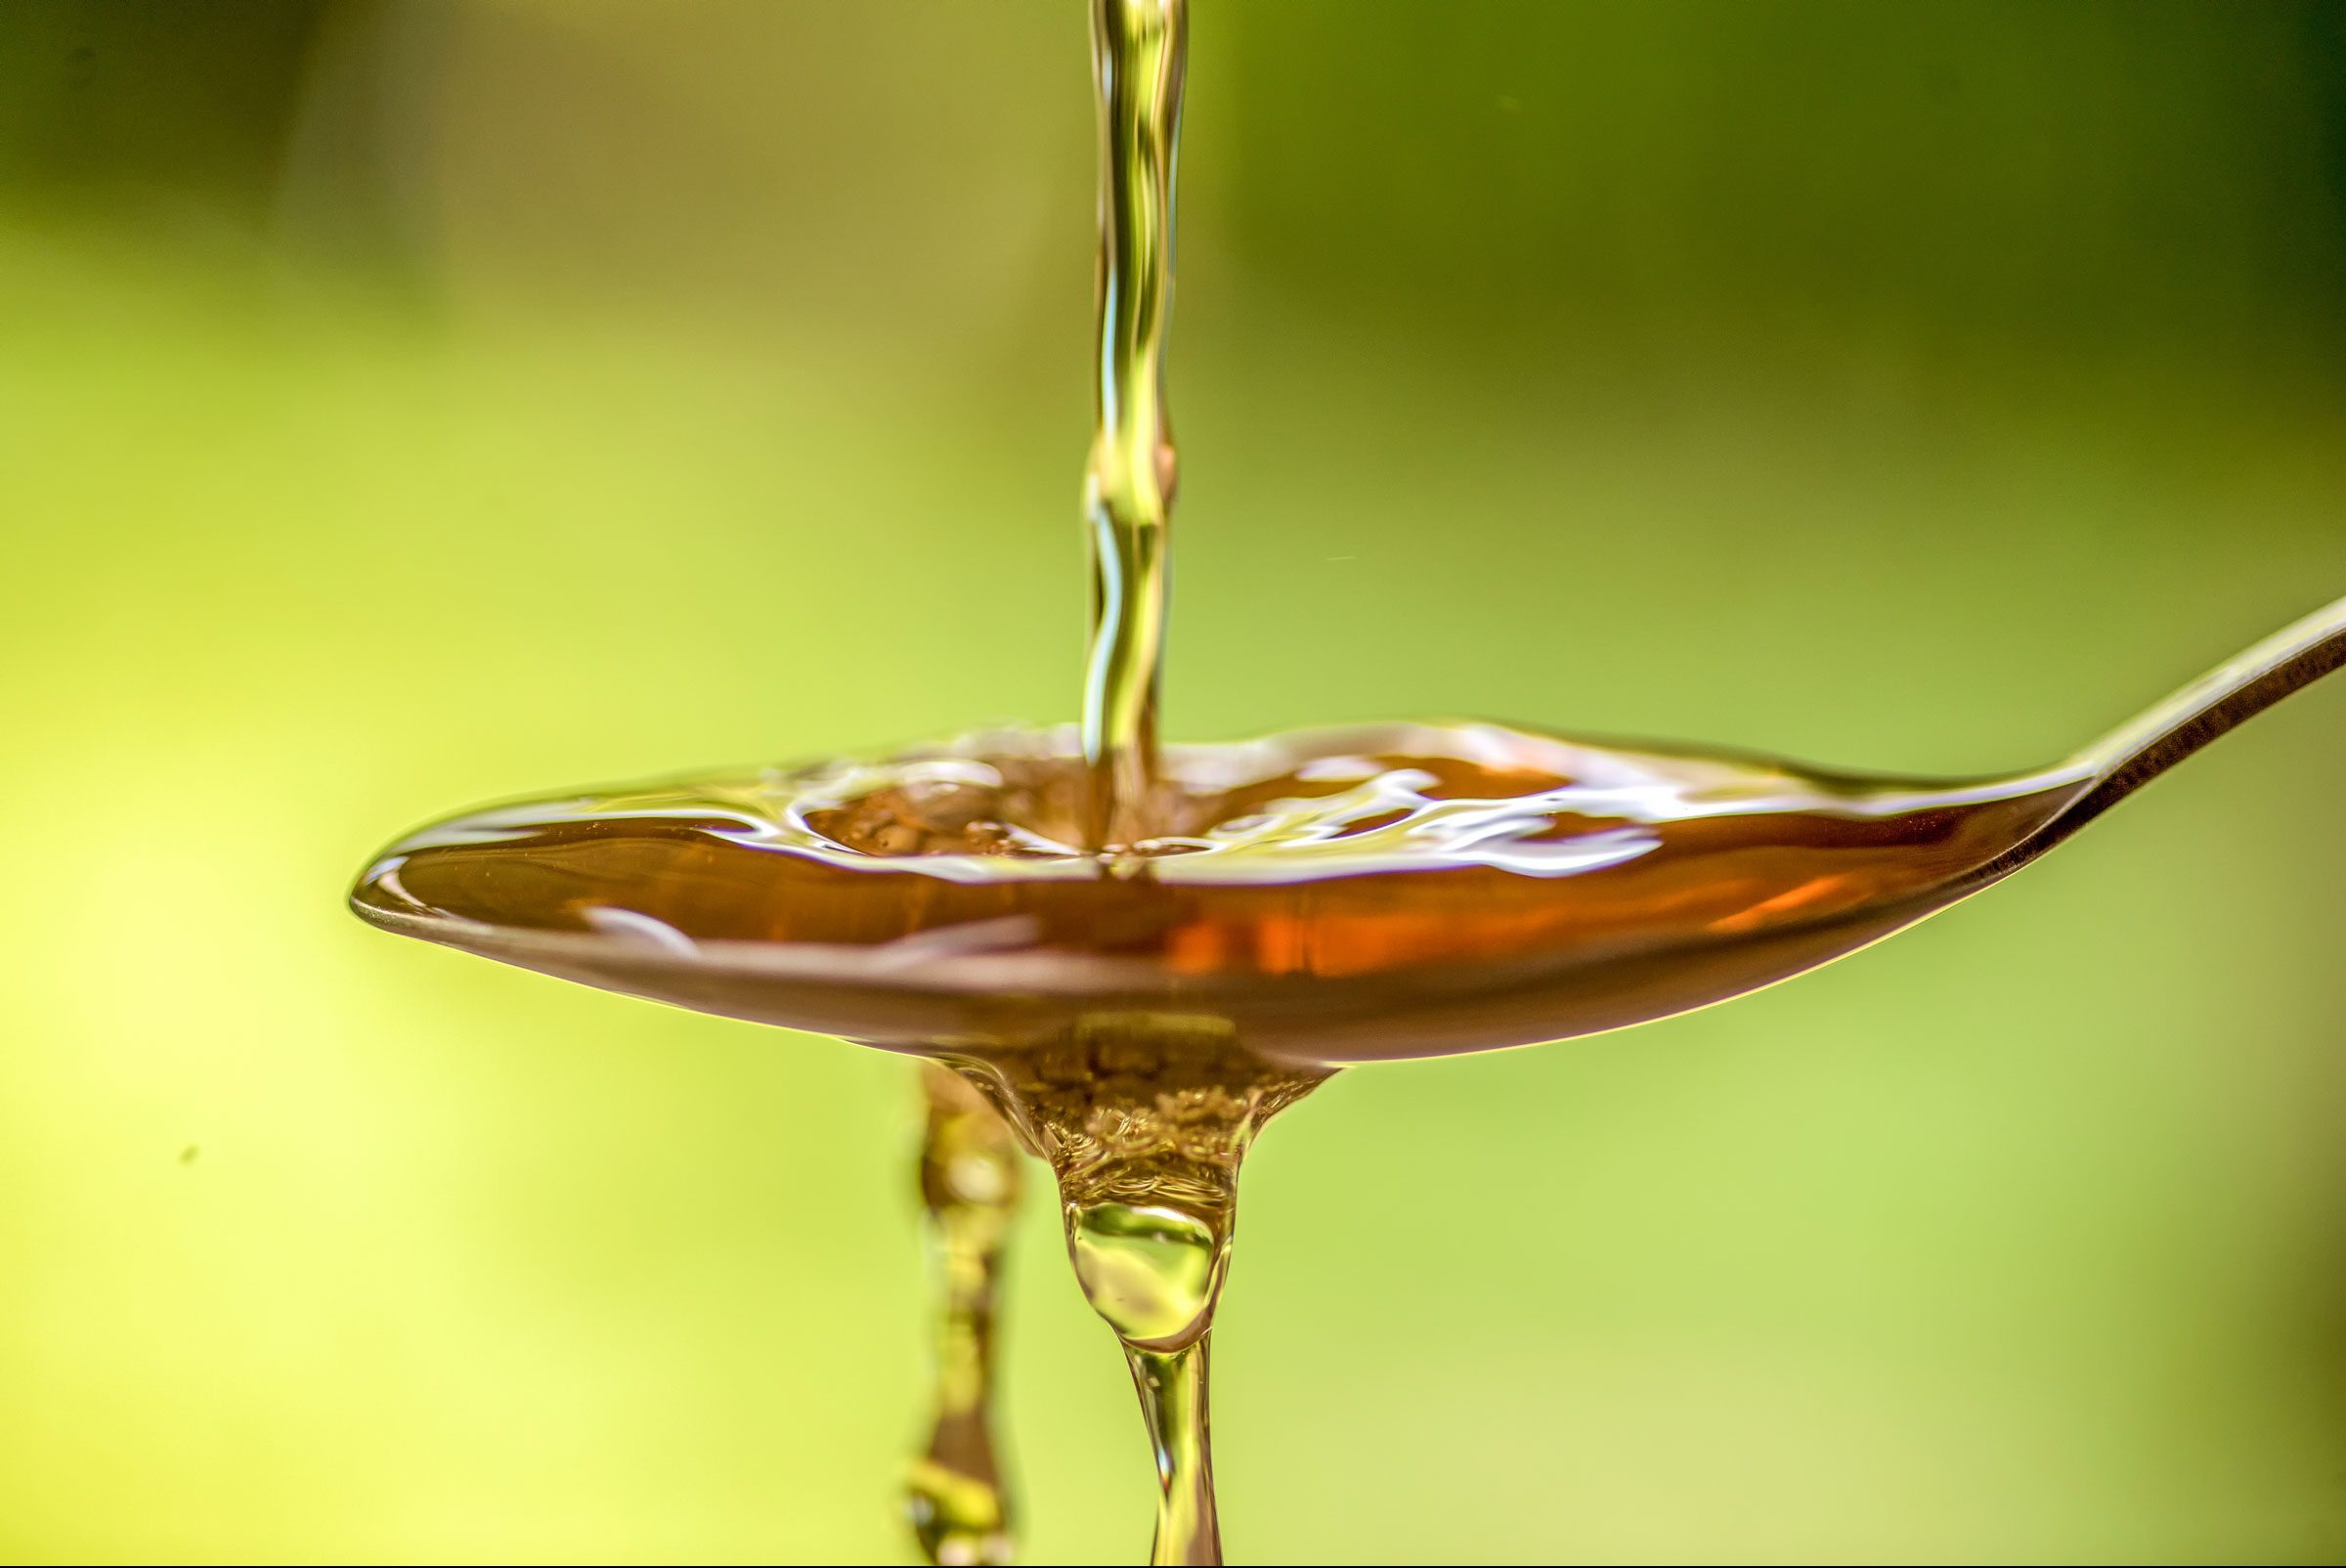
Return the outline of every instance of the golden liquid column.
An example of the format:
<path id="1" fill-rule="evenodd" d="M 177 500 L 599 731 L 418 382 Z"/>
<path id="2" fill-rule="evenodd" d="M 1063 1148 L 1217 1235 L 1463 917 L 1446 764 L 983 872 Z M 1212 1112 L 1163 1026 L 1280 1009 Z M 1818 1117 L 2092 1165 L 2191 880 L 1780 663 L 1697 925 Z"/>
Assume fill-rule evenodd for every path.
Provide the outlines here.
<path id="1" fill-rule="evenodd" d="M 1098 849 L 1146 837 L 1147 803 L 1156 769 L 1158 702 L 1168 608 L 1167 525 L 1176 484 L 1176 463 L 1164 390 L 1163 352 L 1172 292 L 1173 199 L 1187 36 L 1185 0 L 1094 0 L 1093 45 L 1100 126 L 1101 191 L 1098 287 L 1098 424 L 1087 466 L 1084 501 L 1092 552 L 1092 624 L 1082 719 L 1085 756 L 1091 771 L 1089 838 Z"/>

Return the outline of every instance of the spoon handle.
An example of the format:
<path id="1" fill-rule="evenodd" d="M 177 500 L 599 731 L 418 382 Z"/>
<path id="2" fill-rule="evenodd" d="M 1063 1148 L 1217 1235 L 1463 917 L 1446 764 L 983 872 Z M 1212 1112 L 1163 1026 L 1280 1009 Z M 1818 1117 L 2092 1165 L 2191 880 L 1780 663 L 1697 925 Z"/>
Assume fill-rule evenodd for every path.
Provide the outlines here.
<path id="1" fill-rule="evenodd" d="M 2093 781 L 2061 816 L 2064 827 L 2075 827 L 2250 718 L 2346 663 L 2346 598 L 2338 599 L 2273 633 L 2085 748 L 2070 762 Z"/>

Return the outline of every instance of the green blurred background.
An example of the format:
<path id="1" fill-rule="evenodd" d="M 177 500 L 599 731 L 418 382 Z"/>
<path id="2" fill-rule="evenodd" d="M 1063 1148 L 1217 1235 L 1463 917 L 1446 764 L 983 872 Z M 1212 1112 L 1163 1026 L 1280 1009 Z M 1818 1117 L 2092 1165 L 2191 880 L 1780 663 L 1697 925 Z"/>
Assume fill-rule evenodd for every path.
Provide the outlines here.
<path id="1" fill-rule="evenodd" d="M 906 1558 L 892 1504 L 924 1380 L 905 1065 L 840 1045 L 615 999 L 366 932 L 340 895 L 375 845 L 426 815 L 507 793 L 1071 714 L 1080 641 L 1093 153 L 1082 7 L 464 0 L 210 6 L 19 0 L 0 21 L 0 1553 L 13 1558 Z M 1469 712 L 1589 731 L 1700 737 L 1848 765 L 1979 772 L 2053 757 L 2346 584 L 2346 9 L 2307 5 L 1201 4 L 1195 22 L 1172 389 L 1186 456 L 1170 725 L 1194 738 L 1369 716 Z M 1245 1559 L 2335 1559 L 2346 1552 L 2345 680 L 2261 719 L 2014 884 L 1848 964 L 1723 1009 L 1571 1046 L 1373 1070 L 1332 1084 L 1260 1147 L 1216 1359 L 1226 1533 Z M 1123 1369 L 1074 1293 L 1038 1192 L 1015 1260 L 1007 1403 L 1032 1561 L 1139 1560 L 1152 1491 Z"/>

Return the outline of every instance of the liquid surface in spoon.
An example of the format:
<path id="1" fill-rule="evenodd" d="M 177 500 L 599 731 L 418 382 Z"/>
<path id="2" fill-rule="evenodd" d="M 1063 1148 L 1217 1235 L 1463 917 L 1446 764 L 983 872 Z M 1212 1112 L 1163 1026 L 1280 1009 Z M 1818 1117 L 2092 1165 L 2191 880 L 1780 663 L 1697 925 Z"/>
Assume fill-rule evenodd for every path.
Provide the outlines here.
<path id="1" fill-rule="evenodd" d="M 1825 771 L 1738 754 L 1583 742 L 1486 724 L 1393 724 L 1166 750 L 1126 844 L 1082 848 L 1091 772 L 1071 730 L 997 732 L 888 758 L 745 770 L 523 803 L 456 815 L 391 846 L 358 880 L 354 909 L 385 929 L 666 1002 L 936 1056 L 1035 1045 L 1088 1022 L 1143 1015 L 1229 1029 L 1263 1057 L 1301 1067 L 1494 1048 L 1619 1027 L 1724 999 L 1850 952 L 2008 875 L 2230 729 L 2346 664 L 2346 598 L 2280 630 L 2057 766 L 2001 780 L 1937 782 Z"/>
<path id="2" fill-rule="evenodd" d="M 354 894 L 368 917 L 451 945 L 722 1013 L 924 1051 L 955 1039 L 1000 1046 L 1045 1037 L 1092 1013 L 1148 1009 L 1217 1019 L 1268 1056 L 1317 1066 L 1526 1043 L 1634 1023 L 1716 1001 L 1850 950 L 1968 892 L 2090 787 L 2081 766 L 1983 785 L 1858 778 L 1740 757 L 1590 745 L 1493 726 L 1454 723 L 1314 732 L 1238 745 L 1168 748 L 1145 807 L 1146 836 L 1097 851 L 1083 847 L 1087 772 L 1067 732 L 1004 732 L 887 759 L 717 776 L 497 808 L 453 819 L 393 847 Z"/>

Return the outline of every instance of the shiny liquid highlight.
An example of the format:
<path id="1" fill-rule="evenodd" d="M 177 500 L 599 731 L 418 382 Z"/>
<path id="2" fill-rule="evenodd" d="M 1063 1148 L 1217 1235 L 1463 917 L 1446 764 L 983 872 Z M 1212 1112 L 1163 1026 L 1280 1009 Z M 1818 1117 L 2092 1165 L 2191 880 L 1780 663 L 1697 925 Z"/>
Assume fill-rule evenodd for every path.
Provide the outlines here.
<path id="1" fill-rule="evenodd" d="M 995 1297 L 1022 1147 L 1054 1170 L 1069 1259 L 1086 1299 L 1121 1341 L 1145 1419 L 1159 1495 L 1154 1562 L 1219 1562 L 1206 1373 L 1214 1310 L 1229 1269 L 1240 1163 L 1265 1124 L 1343 1066 L 1546 1041 L 1637 1024 L 1743 994 L 1855 950 L 2000 880 L 2224 730 L 2346 661 L 2346 601 L 2286 629 L 2067 762 L 2004 779 L 1933 780 L 1846 774 L 1739 754 L 1589 742 L 1480 723 L 1387 724 L 1215 746 L 1164 746 L 1155 726 L 1167 621 L 1167 530 L 1177 476 L 1163 373 L 1187 19 L 1183 0 L 1093 0 L 1101 167 L 1096 428 L 1083 488 L 1094 576 L 1080 725 L 996 732 L 913 751 L 565 794 L 458 815 L 393 844 L 360 878 L 353 906 L 380 927 L 566 978 L 704 1011 L 820 1032 L 927 1059 L 921 1190 L 936 1285 L 935 1419 L 907 1484 L 907 1517 L 934 1562 L 1003 1561 L 1011 1523 L 990 1400 Z"/>

